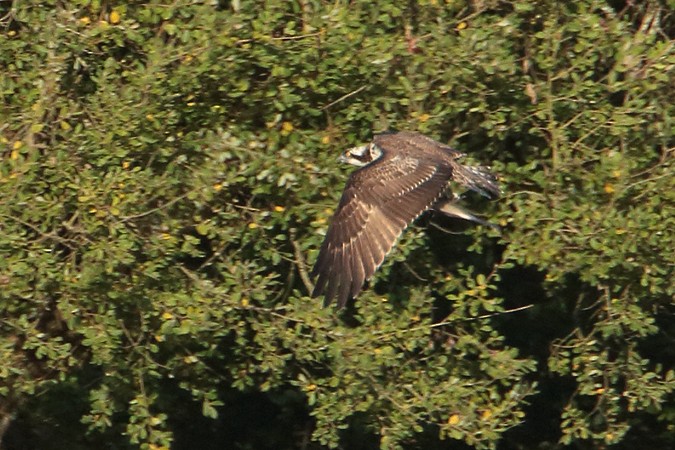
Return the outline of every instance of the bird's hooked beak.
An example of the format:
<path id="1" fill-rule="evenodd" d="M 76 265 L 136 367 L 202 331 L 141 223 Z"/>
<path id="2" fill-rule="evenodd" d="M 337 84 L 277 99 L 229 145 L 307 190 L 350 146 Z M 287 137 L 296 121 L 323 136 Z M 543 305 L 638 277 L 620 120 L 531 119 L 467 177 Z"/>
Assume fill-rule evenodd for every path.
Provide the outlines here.
<path id="1" fill-rule="evenodd" d="M 365 157 L 369 151 L 369 146 L 367 145 L 350 148 L 345 151 L 337 158 L 340 163 L 345 163 L 358 166 L 362 166 L 370 162 L 370 158 Z"/>

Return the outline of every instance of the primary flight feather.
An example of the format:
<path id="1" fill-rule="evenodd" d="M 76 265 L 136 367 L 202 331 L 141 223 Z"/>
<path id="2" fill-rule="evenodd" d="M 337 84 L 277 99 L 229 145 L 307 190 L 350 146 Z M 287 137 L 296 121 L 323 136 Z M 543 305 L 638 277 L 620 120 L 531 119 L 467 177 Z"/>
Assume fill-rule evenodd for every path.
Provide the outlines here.
<path id="1" fill-rule="evenodd" d="M 336 297 L 338 307 L 343 307 L 350 298 L 355 298 L 360 292 L 365 282 L 373 275 L 406 227 L 426 210 L 433 208 L 450 215 L 482 223 L 487 223 L 443 197 L 450 180 L 487 196 L 497 196 L 500 192 L 496 177 L 483 166 L 463 166 L 458 161 L 465 154 L 416 132 L 396 132 L 376 135 L 369 145 L 349 149 L 342 155 L 341 160 L 362 167 L 351 174 L 319 252 L 312 274 L 317 280 L 312 296 L 324 295 L 326 306 Z"/>

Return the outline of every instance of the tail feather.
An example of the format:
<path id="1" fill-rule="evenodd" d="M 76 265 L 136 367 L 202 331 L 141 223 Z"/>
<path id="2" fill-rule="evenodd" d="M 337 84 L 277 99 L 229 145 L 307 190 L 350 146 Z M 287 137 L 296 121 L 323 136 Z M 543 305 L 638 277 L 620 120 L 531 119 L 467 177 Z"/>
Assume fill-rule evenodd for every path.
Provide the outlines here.
<path id="1" fill-rule="evenodd" d="M 448 200 L 437 203 L 434 208 L 436 210 L 448 216 L 475 222 L 482 225 L 491 227 L 497 230 L 501 229 L 497 225 L 476 216 L 471 212 L 457 203 L 455 200 Z"/>
<path id="2" fill-rule="evenodd" d="M 453 176 L 453 180 L 462 185 L 488 198 L 497 197 L 502 193 L 496 176 L 490 172 L 489 168 L 484 166 L 465 166 L 458 163 L 454 166 Z"/>

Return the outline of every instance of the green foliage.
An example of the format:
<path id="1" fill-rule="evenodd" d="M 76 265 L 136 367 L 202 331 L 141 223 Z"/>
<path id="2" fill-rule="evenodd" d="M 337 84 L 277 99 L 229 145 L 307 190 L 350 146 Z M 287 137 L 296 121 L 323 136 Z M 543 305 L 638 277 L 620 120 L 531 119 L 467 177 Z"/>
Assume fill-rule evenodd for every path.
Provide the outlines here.
<path id="1" fill-rule="evenodd" d="M 672 176 L 675 48 L 673 2 L 534 1 L 292 2 L 106 2 L 84 0 L 67 2 L 1 2 L 0 229 L 0 437 L 11 448 L 194 448 L 199 428 L 202 448 L 293 448 L 310 437 L 316 448 L 447 448 L 461 441 L 476 448 L 587 448 L 613 443 L 629 449 L 637 442 L 661 449 L 673 446 L 673 314 L 675 247 L 674 185 Z M 338 313 L 309 298 L 309 273 L 347 173 L 335 167 L 336 154 L 386 128 L 419 130 L 456 146 L 502 175 L 506 195 L 483 209 L 503 226 L 503 233 L 463 226 L 458 236 L 418 224 L 410 229 L 352 309 Z M 256 400 L 277 413 L 268 421 L 235 413 Z"/>

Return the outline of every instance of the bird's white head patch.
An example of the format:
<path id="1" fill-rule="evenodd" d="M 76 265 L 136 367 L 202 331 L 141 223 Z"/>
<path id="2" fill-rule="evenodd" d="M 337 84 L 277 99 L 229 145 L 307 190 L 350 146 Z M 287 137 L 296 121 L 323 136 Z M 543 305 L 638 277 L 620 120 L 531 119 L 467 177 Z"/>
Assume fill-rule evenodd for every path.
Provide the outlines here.
<path id="1" fill-rule="evenodd" d="M 376 145 L 372 143 L 363 146 L 353 147 L 348 149 L 338 158 L 342 162 L 358 166 L 364 166 L 374 161 L 382 156 L 382 150 Z"/>

